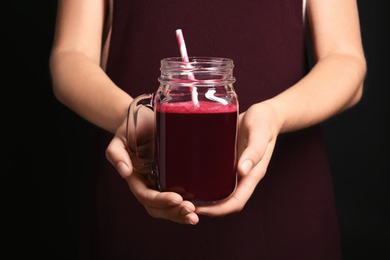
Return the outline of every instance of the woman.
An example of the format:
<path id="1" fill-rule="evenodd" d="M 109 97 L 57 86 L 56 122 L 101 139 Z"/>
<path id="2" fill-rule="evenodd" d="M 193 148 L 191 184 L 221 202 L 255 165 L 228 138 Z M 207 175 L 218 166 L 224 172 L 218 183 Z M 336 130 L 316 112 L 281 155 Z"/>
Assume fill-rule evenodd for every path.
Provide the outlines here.
<path id="1" fill-rule="evenodd" d="M 339 0 L 318 1 L 314 0 L 254 1 L 208 0 L 198 1 L 60 0 L 55 38 L 50 62 L 54 92 L 59 101 L 96 126 L 100 135 L 96 158 L 91 164 L 94 174 L 89 181 L 91 185 L 83 229 L 80 259 L 148 259 L 155 258 L 182 259 L 341 259 L 339 234 L 329 167 L 319 126 L 321 122 L 355 105 L 361 98 L 366 66 L 360 35 L 357 5 L 355 0 Z M 232 58 L 235 64 L 234 74 L 237 79 L 235 87 L 240 103 L 238 154 L 238 187 L 229 199 L 216 205 L 197 207 L 174 192 L 160 192 L 150 188 L 147 181 L 133 171 L 131 160 L 125 148 L 125 125 L 128 105 L 136 95 L 157 91 L 158 67 L 162 58 L 180 56 L 174 33 L 179 27 L 184 31 L 190 56 L 215 56 Z M 314 67 L 308 68 L 306 35 L 310 35 L 314 52 Z M 104 149 L 108 160 L 104 160 Z"/>

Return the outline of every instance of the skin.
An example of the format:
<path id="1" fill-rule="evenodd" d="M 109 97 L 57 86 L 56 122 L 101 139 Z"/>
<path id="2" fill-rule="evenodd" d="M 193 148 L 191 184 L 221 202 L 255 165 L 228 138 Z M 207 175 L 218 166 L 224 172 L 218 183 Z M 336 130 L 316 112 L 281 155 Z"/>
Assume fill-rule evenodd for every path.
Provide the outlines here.
<path id="1" fill-rule="evenodd" d="M 102 44 L 102 34 L 107 8 L 107 0 L 59 0 L 58 15 L 55 37 L 50 60 L 54 94 L 59 101 L 90 122 L 114 134 L 113 138 L 106 150 L 106 157 L 126 181 L 134 195 L 152 217 L 165 219 L 184 224 L 198 224 L 200 215 L 221 216 L 241 211 L 266 172 L 279 133 L 302 129 L 321 122 L 355 105 L 361 99 L 364 79 L 366 74 L 366 63 L 361 41 L 357 4 L 355 0 L 307 0 L 307 12 L 312 31 L 314 52 L 316 64 L 308 75 L 285 91 L 270 99 L 253 105 L 239 116 L 238 165 L 239 182 L 236 190 L 228 200 L 212 206 L 197 207 L 189 201 L 184 201 L 179 194 L 171 192 L 160 192 L 150 188 L 150 183 L 140 174 L 133 170 L 131 159 L 126 149 L 125 128 L 128 105 L 134 98 L 116 86 L 107 76 L 101 66 Z"/>

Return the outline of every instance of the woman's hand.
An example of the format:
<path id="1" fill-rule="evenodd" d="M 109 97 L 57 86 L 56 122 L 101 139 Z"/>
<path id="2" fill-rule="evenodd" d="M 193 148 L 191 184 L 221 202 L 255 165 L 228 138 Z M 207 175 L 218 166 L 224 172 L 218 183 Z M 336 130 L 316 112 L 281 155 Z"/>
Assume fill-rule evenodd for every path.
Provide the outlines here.
<path id="1" fill-rule="evenodd" d="M 209 206 L 202 206 L 196 207 L 189 201 L 184 200 L 178 193 L 170 192 L 159 192 L 152 184 L 150 180 L 143 170 L 139 171 L 133 167 L 134 160 L 132 161 L 127 148 L 126 133 L 126 122 L 118 129 L 114 137 L 106 149 L 106 154 L 107 158 L 127 182 L 134 195 L 152 217 L 171 220 L 178 223 L 187 224 L 196 224 L 200 221 L 198 214 L 213 216 L 221 216 L 241 211 L 251 196 L 257 185 L 264 176 L 271 158 L 280 126 L 279 122 L 272 108 L 264 103 L 260 103 L 252 106 L 244 113 L 240 114 L 239 119 L 238 148 L 238 182 L 237 187 L 233 194 L 225 201 Z M 152 140 L 145 136 L 153 136 L 145 133 L 152 130 L 153 119 L 152 115 L 144 111 L 140 118 L 144 118 L 142 123 L 137 125 L 141 130 L 137 132 L 145 134 L 137 137 L 138 142 L 138 147 L 142 147 L 144 150 L 139 151 L 142 155 L 141 157 L 147 158 L 145 151 L 151 151 Z"/>
<path id="2" fill-rule="evenodd" d="M 195 207 L 193 203 L 184 200 L 179 194 L 172 192 L 158 192 L 150 181 L 150 175 L 146 174 L 147 171 L 152 172 L 147 168 L 141 168 L 133 154 L 130 158 L 129 150 L 134 150 L 134 148 L 128 150 L 126 135 L 126 126 L 127 120 L 124 120 L 123 124 L 118 128 L 113 138 L 106 149 L 106 156 L 110 163 L 116 168 L 119 173 L 127 182 L 133 194 L 146 209 L 150 216 L 157 218 L 161 218 L 184 224 L 198 224 L 199 218 L 195 211 Z M 153 113 L 147 108 L 143 108 L 139 110 L 140 115 L 138 118 L 137 133 L 141 133 L 137 138 L 138 154 L 141 160 L 150 161 L 150 158 L 153 158 L 152 151 L 153 142 L 152 137 Z"/>
<path id="3" fill-rule="evenodd" d="M 252 106 L 245 112 L 240 114 L 239 121 L 238 144 L 238 180 L 237 187 L 233 194 L 226 200 L 211 206 L 202 206 L 196 208 L 196 213 L 211 216 L 220 216 L 241 211 L 251 196 L 260 180 L 264 177 L 273 152 L 280 126 L 278 119 L 271 106 L 265 103 L 260 103 Z"/>

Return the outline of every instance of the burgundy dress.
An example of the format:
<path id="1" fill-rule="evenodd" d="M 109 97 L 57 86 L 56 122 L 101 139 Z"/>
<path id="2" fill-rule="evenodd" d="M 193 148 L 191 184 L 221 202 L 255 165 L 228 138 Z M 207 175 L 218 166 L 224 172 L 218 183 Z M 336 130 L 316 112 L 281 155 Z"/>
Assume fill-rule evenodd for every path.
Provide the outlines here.
<path id="1" fill-rule="evenodd" d="M 231 215 L 216 218 L 200 216 L 200 222 L 194 226 L 178 224 L 170 221 L 150 217 L 144 208 L 133 196 L 126 183 L 106 159 L 103 153 L 112 136 L 102 133 L 94 139 L 103 141 L 96 148 L 95 167 L 88 181 L 91 186 L 87 198 L 85 217 L 81 239 L 81 259 L 282 259 L 333 259 L 341 259 L 338 223 L 334 201 L 331 175 L 319 125 L 303 130 L 280 135 L 267 173 L 242 211 Z M 233 59 L 235 66 L 233 73 L 237 80 L 234 86 L 239 98 L 241 112 L 246 110 L 251 104 L 273 97 L 301 79 L 308 71 L 302 10 L 302 0 L 186 0 L 114 0 L 112 33 L 106 71 L 114 82 L 133 96 L 157 90 L 160 60 L 166 57 L 180 56 L 175 34 L 175 29 L 182 28 L 189 56 L 219 56 Z"/>

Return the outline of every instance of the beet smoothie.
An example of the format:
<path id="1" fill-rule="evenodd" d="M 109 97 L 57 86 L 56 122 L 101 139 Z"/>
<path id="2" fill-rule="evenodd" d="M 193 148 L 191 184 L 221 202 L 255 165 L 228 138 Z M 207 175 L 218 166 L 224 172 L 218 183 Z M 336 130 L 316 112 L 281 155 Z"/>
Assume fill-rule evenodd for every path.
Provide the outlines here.
<path id="1" fill-rule="evenodd" d="M 199 106 L 194 106 L 192 102 L 170 103 L 156 105 L 156 136 L 157 168 L 161 189 L 165 191 L 175 191 L 179 193 L 186 199 L 202 204 L 212 203 L 226 198 L 234 191 L 236 183 L 236 154 L 237 106 L 229 104 L 225 105 L 215 102 L 200 101 Z"/>

